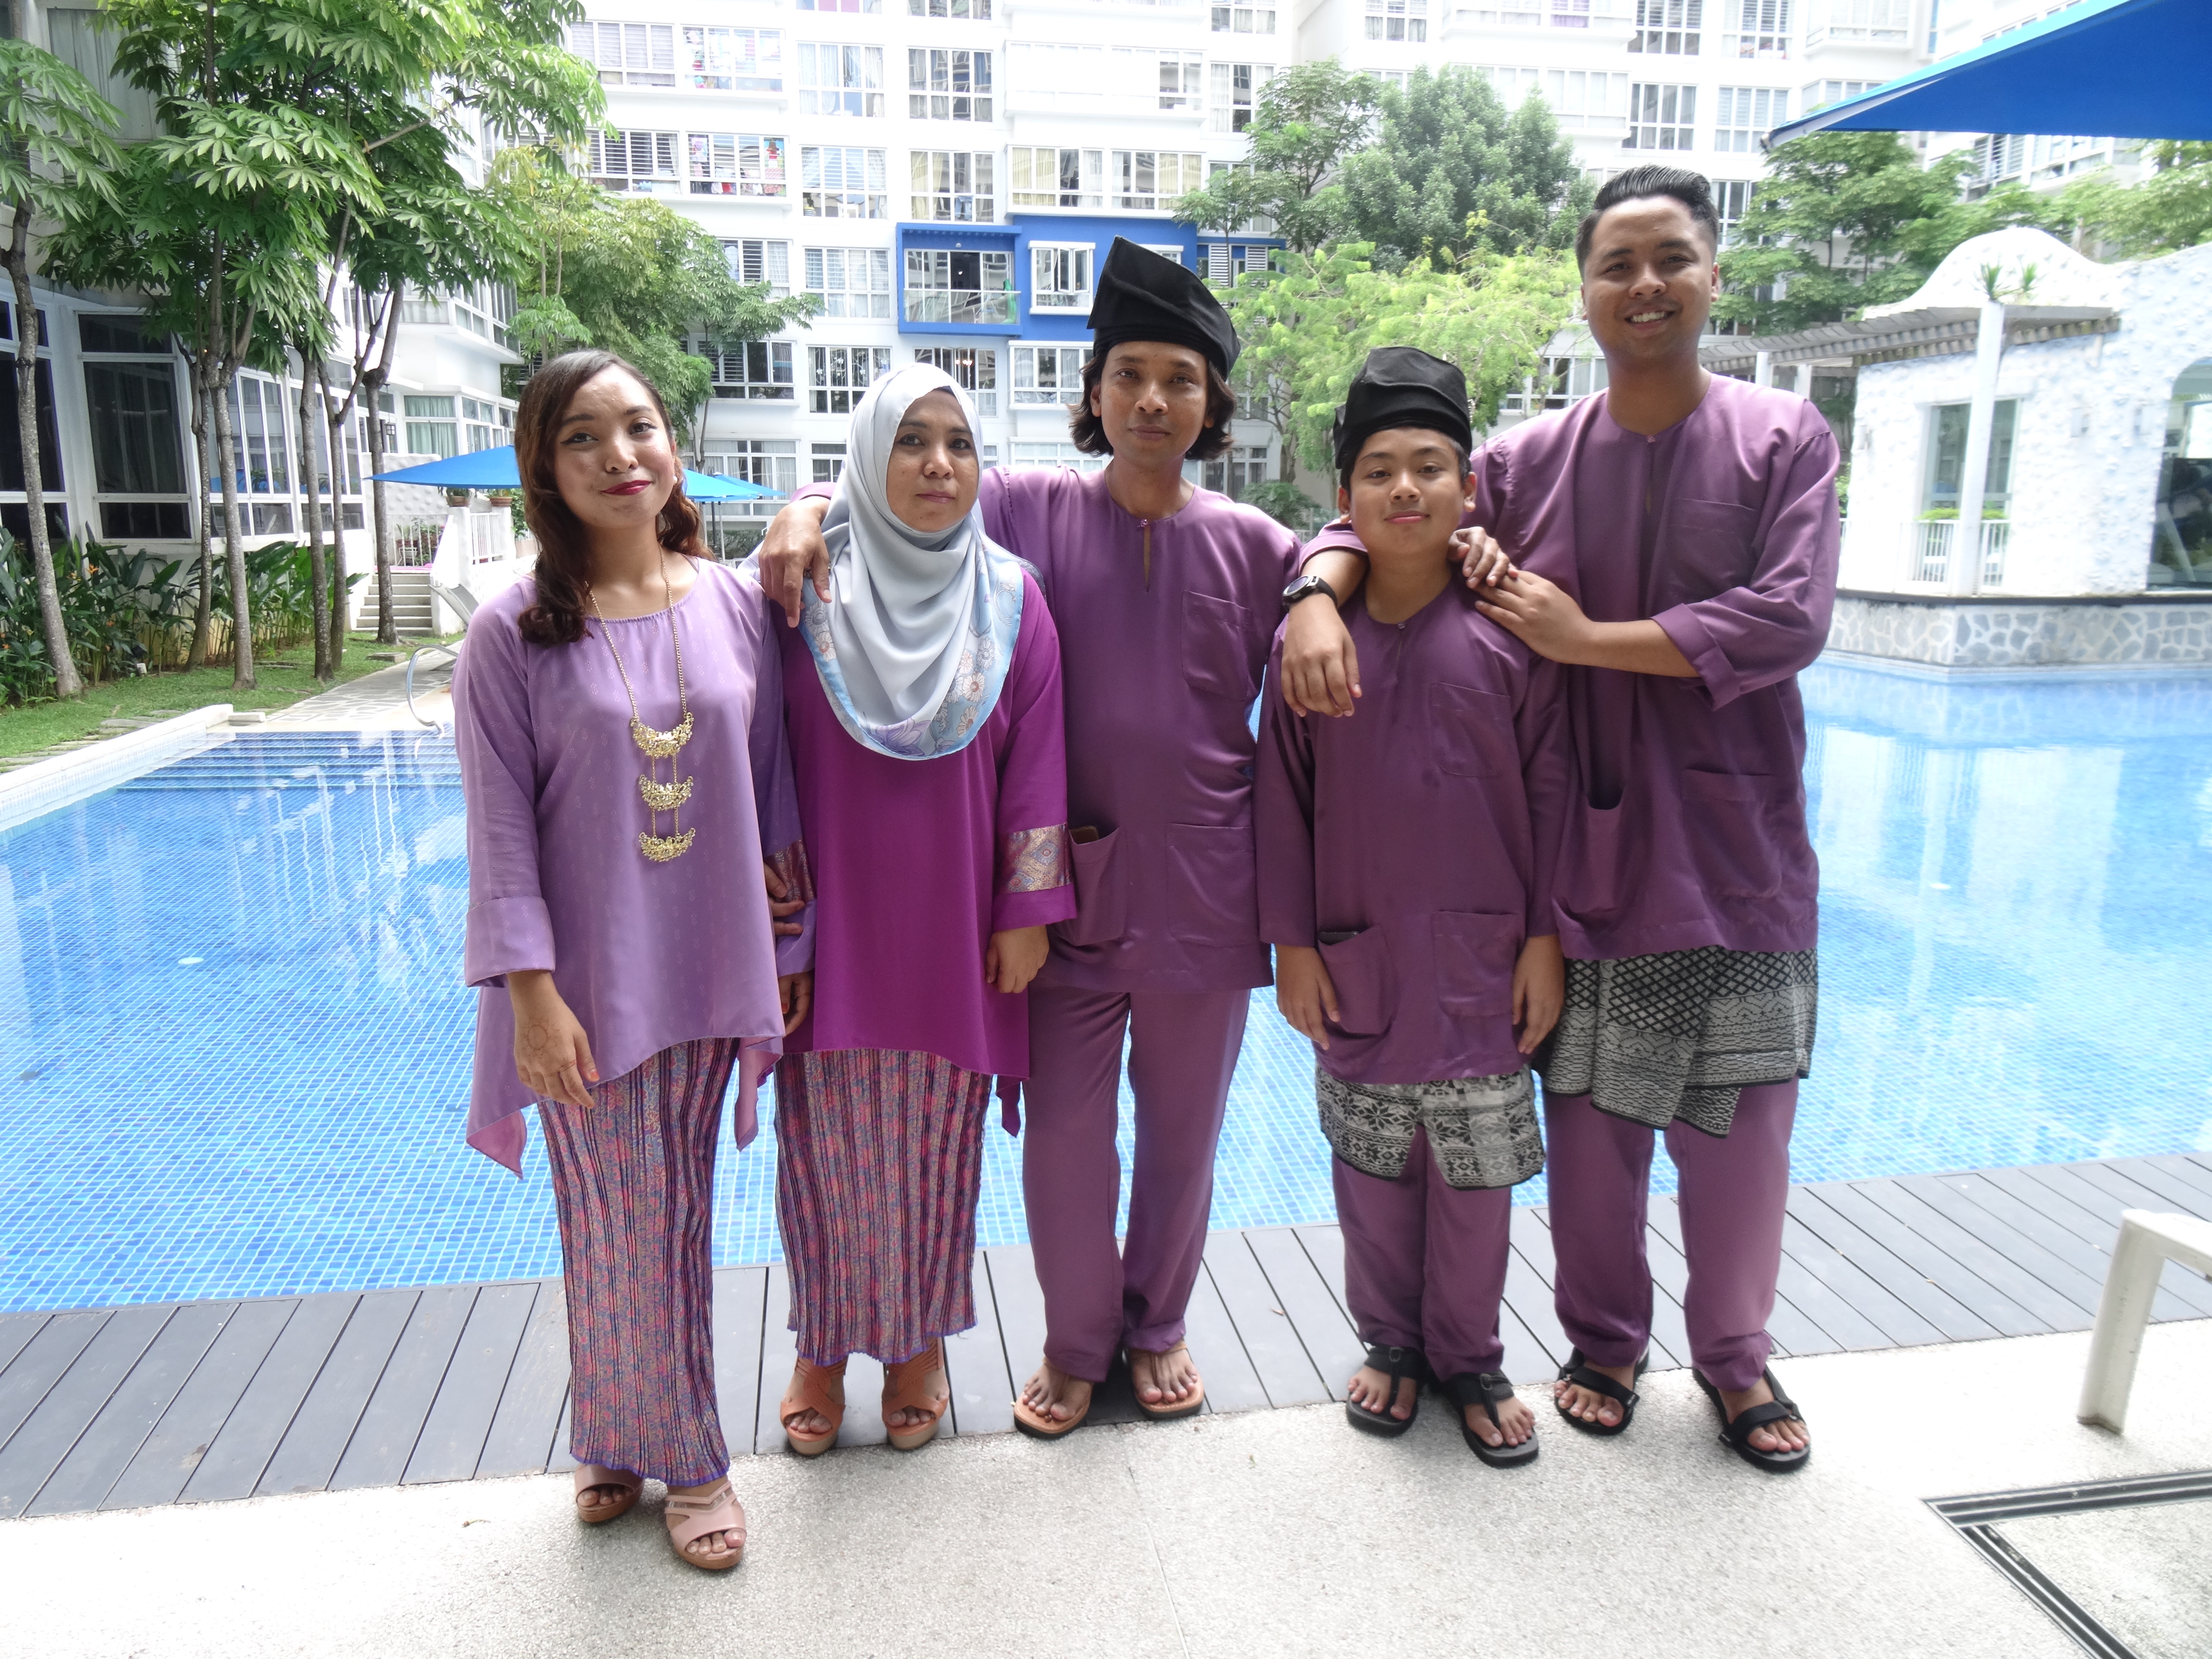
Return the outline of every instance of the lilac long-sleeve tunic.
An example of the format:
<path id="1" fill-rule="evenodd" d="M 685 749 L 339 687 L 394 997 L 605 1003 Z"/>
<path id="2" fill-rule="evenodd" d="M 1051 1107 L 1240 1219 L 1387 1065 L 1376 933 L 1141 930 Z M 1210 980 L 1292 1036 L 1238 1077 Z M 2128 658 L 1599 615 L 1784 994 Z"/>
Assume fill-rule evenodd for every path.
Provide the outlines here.
<path id="1" fill-rule="evenodd" d="M 1568 591 L 1594 621 L 1656 620 L 1698 672 L 1692 680 L 1571 667 L 1566 683 L 1579 781 L 1555 884 L 1559 935 L 1567 956 L 1609 960 L 1705 946 L 1765 952 L 1808 951 L 1816 945 L 1818 866 L 1807 830 L 1802 773 L 1806 724 L 1794 677 L 1817 658 L 1828 632 L 1838 562 L 1838 446 L 1817 409 L 1797 396 L 1716 376 L 1698 410 L 1663 433 L 1646 438 L 1620 427 L 1601 396 L 1517 428 L 1487 444 L 1475 461 L 1478 503 L 1467 522 L 1486 526 L 1518 562 Z M 1347 526 L 1322 532 L 1312 549 L 1358 544 Z"/>
<path id="2" fill-rule="evenodd" d="M 1518 1071 L 1511 1003 L 1512 971 L 1524 939 L 1553 933 L 1553 866 L 1571 787 L 1561 672 L 1476 611 L 1473 595 L 1456 581 L 1419 612 L 1397 625 L 1375 622 L 1358 595 L 1343 611 L 1361 660 L 1363 695 L 1355 720 L 1294 714 L 1279 697 L 1269 697 L 1263 719 L 1255 802 L 1262 935 L 1271 945 L 1319 946 L 1338 995 L 1341 1022 L 1319 1062 L 1330 1074 L 1355 1083 L 1414 1084 Z"/>
<path id="3" fill-rule="evenodd" d="M 613 1079 L 674 1044 L 710 1037 L 743 1040 L 737 1139 L 744 1145 L 755 1134 L 754 1085 L 781 1049 L 778 974 L 802 971 L 812 954 L 811 908 L 799 936 L 774 939 L 761 866 L 765 858 L 797 877 L 806 862 L 784 726 L 781 677 L 767 602 L 756 585 L 729 568 L 701 561 L 693 588 L 675 607 L 696 734 L 678 755 L 678 772 L 695 781 L 680 822 L 697 836 L 688 853 L 665 864 L 646 860 L 635 839 L 649 823 L 637 786 L 649 764 L 629 735 L 630 702 L 601 626 L 614 637 L 647 725 L 665 731 L 680 721 L 674 647 L 666 614 L 588 623 L 584 639 L 549 648 L 525 643 L 515 623 L 536 592 L 527 580 L 487 602 L 473 620 L 453 678 L 456 734 L 466 807 L 470 897 L 463 972 L 479 996 L 468 1142 L 519 1171 L 531 1096 L 516 1074 L 507 973 L 544 969 L 583 1026 L 601 1078 Z"/>
<path id="4" fill-rule="evenodd" d="M 813 1011 L 787 1042 L 791 1052 L 867 1048 L 930 1052 L 971 1072 L 1025 1078 L 1028 1071 L 1028 998 L 988 987 L 983 965 L 991 933 L 1053 923 L 1075 914 L 1068 870 L 1065 757 L 1058 641 L 1051 615 L 1034 581 L 1025 577 L 1020 629 L 999 701 L 975 738 L 956 753 L 915 762 L 871 751 L 846 733 L 830 705 L 802 630 L 782 629 L 788 722 L 799 803 L 815 882 Z"/>
<path id="5" fill-rule="evenodd" d="M 1248 720 L 1281 613 L 1280 593 L 1298 562 L 1296 536 L 1258 511 L 1201 489 L 1175 515 L 1146 522 L 1113 501 L 1102 473 L 992 469 L 982 474 L 980 498 L 988 534 L 1032 565 L 1057 622 L 1065 690 L 1069 821 L 1098 835 L 1073 850 L 1079 910 L 1054 932 L 1052 956 L 1037 982 L 1091 991 L 1218 991 L 1267 985 L 1272 975 L 1257 919 L 1251 799 L 1255 744 Z"/>

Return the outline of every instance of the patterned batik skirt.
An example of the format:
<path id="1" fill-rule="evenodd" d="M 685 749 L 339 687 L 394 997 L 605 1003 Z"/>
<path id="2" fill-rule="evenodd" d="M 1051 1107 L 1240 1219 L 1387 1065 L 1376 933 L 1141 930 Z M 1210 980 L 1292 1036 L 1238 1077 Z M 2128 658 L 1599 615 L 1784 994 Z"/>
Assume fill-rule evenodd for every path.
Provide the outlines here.
<path id="1" fill-rule="evenodd" d="M 711 1231 L 714 1163 L 723 1103 L 740 1042 L 711 1038 L 672 1046 L 612 1082 L 593 1086 L 590 1108 L 539 1103 L 562 1241 L 572 1376 L 572 1455 L 577 1459 L 686 1486 L 722 1476 L 730 1464 L 717 1413 L 713 1359 Z"/>
<path id="2" fill-rule="evenodd" d="M 1607 961 L 1567 960 L 1565 1006 L 1557 1027 L 1536 1060 L 1547 1096 L 1589 1095 L 1601 1109 L 1659 1129 L 1677 1120 L 1717 1137 L 1729 1133 L 1741 1088 L 1791 1081 L 1808 1075 L 1817 1017 L 1817 952 L 1748 952 L 1711 946 Z"/>
<path id="3" fill-rule="evenodd" d="M 1523 1182 L 1542 1170 L 1544 1154 L 1529 1071 L 1408 1085 L 1358 1084 L 1340 1079 L 1316 1066 L 1316 1092 L 1322 1130 L 1337 1157 L 1360 1172 L 1385 1180 L 1397 1180 L 1404 1172 L 1416 1130 L 1425 1129 L 1431 1153 L 1447 1184 L 1456 1189 L 1505 1188 Z"/>
<path id="4" fill-rule="evenodd" d="M 925 1052 L 854 1049 L 787 1056 L 776 1068 L 777 1210 L 791 1284 L 791 1322 L 800 1358 L 826 1365 L 860 1352 L 890 1363 L 915 1357 L 934 1339 L 975 1325 L 972 1269 L 982 1146 L 992 1079 Z"/>

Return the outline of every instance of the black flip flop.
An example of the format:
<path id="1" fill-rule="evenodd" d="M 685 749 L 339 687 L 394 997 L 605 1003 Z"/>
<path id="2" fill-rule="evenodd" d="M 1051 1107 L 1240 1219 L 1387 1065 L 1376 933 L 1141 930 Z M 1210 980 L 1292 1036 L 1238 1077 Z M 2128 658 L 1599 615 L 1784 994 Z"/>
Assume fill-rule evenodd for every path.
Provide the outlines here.
<path id="1" fill-rule="evenodd" d="M 1504 1373 L 1462 1373 L 1443 1381 L 1439 1387 L 1460 1407 L 1460 1425 L 1465 1443 L 1479 1459 L 1492 1468 L 1516 1468 L 1534 1462 L 1538 1455 L 1538 1442 L 1533 1426 L 1528 1438 L 1516 1445 L 1489 1445 L 1466 1422 L 1464 1413 L 1468 1405 L 1481 1405 L 1493 1425 L 1502 1429 L 1497 1406 L 1515 1397 L 1514 1387 Z"/>
<path id="2" fill-rule="evenodd" d="M 1692 1368 L 1693 1379 L 1720 1413 L 1723 1423 L 1719 1438 L 1750 1464 L 1765 1473 L 1779 1474 L 1794 1474 L 1808 1463 L 1812 1449 L 1809 1446 L 1793 1451 L 1766 1451 L 1751 1445 L 1749 1437 L 1755 1429 L 1791 1419 L 1804 1419 L 1796 1403 L 1788 1397 L 1770 1367 L 1764 1370 L 1763 1377 L 1775 1398 L 1770 1402 L 1749 1407 L 1730 1419 L 1719 1389 L 1698 1370 Z"/>
<path id="3" fill-rule="evenodd" d="M 1365 1365 L 1386 1375 L 1390 1382 L 1389 1403 L 1395 1404 L 1398 1382 L 1409 1378 L 1415 1382 L 1412 1409 L 1403 1420 L 1385 1411 L 1374 1412 L 1347 1398 L 1344 1405 L 1352 1426 L 1377 1436 L 1395 1437 L 1407 1432 L 1419 1416 L 1419 1387 L 1432 1377 L 1425 1353 L 1414 1347 L 1370 1346 L 1366 1348 Z"/>
<path id="4" fill-rule="evenodd" d="M 1613 1426 L 1578 1417 L 1555 1399 L 1555 1408 L 1565 1421 L 1581 1432 L 1608 1437 L 1623 1432 L 1631 1425 L 1640 1395 L 1634 1389 L 1625 1389 L 1608 1377 L 1589 1368 L 1580 1348 L 1571 1348 L 1569 1361 L 1559 1370 L 1559 1379 L 1613 1400 L 1622 1407 L 1622 1419 Z M 1650 1364 L 1649 1350 L 1635 1363 L 1634 1377 L 1639 1381 Z"/>

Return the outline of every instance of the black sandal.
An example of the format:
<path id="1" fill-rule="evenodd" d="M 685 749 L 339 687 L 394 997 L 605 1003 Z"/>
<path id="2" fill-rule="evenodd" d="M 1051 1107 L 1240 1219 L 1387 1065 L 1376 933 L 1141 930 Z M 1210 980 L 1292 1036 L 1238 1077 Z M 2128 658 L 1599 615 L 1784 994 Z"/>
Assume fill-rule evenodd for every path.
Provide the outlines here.
<path id="1" fill-rule="evenodd" d="M 1389 1380 L 1389 1404 L 1395 1404 L 1399 1381 L 1410 1378 L 1415 1383 L 1411 1412 L 1401 1420 L 1386 1411 L 1374 1412 L 1347 1398 L 1344 1403 L 1350 1425 L 1366 1432 L 1393 1438 L 1406 1432 L 1418 1418 L 1420 1385 L 1431 1379 L 1430 1367 L 1423 1352 L 1413 1347 L 1370 1346 L 1366 1350 L 1364 1366 L 1385 1374 Z"/>
<path id="2" fill-rule="evenodd" d="M 1720 1390 L 1698 1370 L 1692 1369 L 1693 1379 L 1720 1413 L 1723 1423 L 1719 1437 L 1749 1464 L 1766 1473 L 1780 1474 L 1797 1472 L 1809 1462 L 1811 1446 L 1794 1450 L 1763 1450 L 1751 1444 L 1749 1436 L 1757 1428 L 1790 1419 L 1803 1420 L 1796 1404 L 1787 1396 L 1770 1367 L 1764 1370 L 1763 1378 L 1774 1396 L 1772 1401 L 1748 1407 L 1730 1419 Z"/>
<path id="3" fill-rule="evenodd" d="M 1629 1428 L 1641 1395 L 1632 1388 L 1625 1389 L 1612 1379 L 1589 1368 L 1579 1347 L 1571 1348 L 1569 1361 L 1559 1370 L 1558 1379 L 1617 1401 L 1622 1407 L 1621 1421 L 1611 1425 L 1578 1417 L 1554 1397 L 1555 1408 L 1565 1420 L 1582 1432 L 1605 1437 L 1616 1436 Z M 1650 1364 L 1649 1349 L 1636 1363 L 1633 1376 L 1639 1381 Z"/>
<path id="4" fill-rule="evenodd" d="M 1538 1454 L 1538 1441 L 1533 1426 L 1528 1438 L 1516 1445 L 1490 1445 L 1465 1421 L 1466 1407 L 1480 1404 L 1493 1425 L 1503 1431 L 1497 1405 L 1515 1398 L 1514 1386 L 1502 1372 L 1460 1374 L 1445 1380 L 1439 1386 L 1460 1407 L 1460 1425 L 1465 1443 L 1479 1459 L 1493 1468 L 1515 1468 L 1534 1462 Z"/>

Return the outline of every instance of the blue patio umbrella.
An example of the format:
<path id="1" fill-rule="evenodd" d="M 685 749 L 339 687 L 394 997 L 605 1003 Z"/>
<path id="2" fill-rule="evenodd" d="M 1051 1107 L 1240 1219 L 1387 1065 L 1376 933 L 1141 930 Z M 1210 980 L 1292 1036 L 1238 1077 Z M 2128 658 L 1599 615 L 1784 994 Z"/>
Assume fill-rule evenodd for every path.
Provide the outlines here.
<path id="1" fill-rule="evenodd" d="M 2212 4 L 2206 0 L 2088 0 L 1771 131 L 1769 145 L 1824 131 L 1900 131 L 2110 137 L 2148 139 L 2212 140 Z"/>
<path id="2" fill-rule="evenodd" d="M 374 477 L 383 481 L 416 483 L 447 489 L 515 489 L 520 485 L 515 449 L 510 445 L 434 461 Z M 694 501 L 712 502 L 776 496 L 779 493 L 744 479 L 705 474 L 684 469 L 685 494 Z"/>

